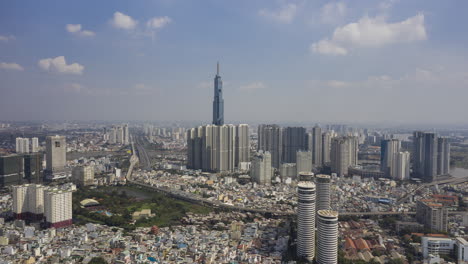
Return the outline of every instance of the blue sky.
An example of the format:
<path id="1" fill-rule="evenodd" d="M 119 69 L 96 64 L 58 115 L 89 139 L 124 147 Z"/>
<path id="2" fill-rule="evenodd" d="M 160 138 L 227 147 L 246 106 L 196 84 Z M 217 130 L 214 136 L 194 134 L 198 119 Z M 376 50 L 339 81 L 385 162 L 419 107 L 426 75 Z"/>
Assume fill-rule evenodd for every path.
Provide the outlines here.
<path id="1" fill-rule="evenodd" d="M 466 123 L 468 87 L 467 49 L 468 37 L 466 33 L 468 1 L 391 1 L 323 1 L 247 0 L 231 1 L 213 0 L 199 1 L 167 0 L 101 1 L 37 1 L 3 0 L 0 6 L 0 120 L 192 120 L 211 121 L 212 85 L 218 59 L 225 84 L 225 121 L 262 122 L 317 122 Z"/>

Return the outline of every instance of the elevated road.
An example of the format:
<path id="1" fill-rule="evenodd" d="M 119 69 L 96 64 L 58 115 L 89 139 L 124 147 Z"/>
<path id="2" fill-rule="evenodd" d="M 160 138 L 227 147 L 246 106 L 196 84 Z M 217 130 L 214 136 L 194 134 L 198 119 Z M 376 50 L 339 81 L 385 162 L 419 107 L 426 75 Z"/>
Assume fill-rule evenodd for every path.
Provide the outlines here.
<path id="1" fill-rule="evenodd" d="M 147 184 L 132 180 L 128 180 L 128 183 L 135 185 L 148 190 L 154 191 L 161 192 L 171 197 L 193 203 L 201 205 L 233 211 L 256 213 L 264 215 L 274 216 L 281 217 L 287 217 L 294 216 L 296 213 L 292 211 L 281 211 L 269 210 L 246 207 L 231 205 L 223 203 L 219 201 L 213 200 L 209 200 L 183 191 L 173 190 L 166 188 L 159 187 L 153 186 Z M 392 212 L 340 212 L 339 215 L 342 216 L 373 216 L 396 215 L 415 215 L 415 212 Z M 449 214 L 453 214 L 468 213 L 468 212 L 460 212 L 450 211 Z"/>
<path id="2" fill-rule="evenodd" d="M 437 185 L 456 184 L 460 184 L 466 182 L 468 182 L 468 176 L 464 176 L 466 177 L 453 178 L 445 179 L 422 184 L 410 192 L 407 193 L 403 196 L 397 200 L 397 203 L 401 203 L 406 201 L 410 196 L 415 194 L 416 192 L 428 187 Z"/>
<path id="3" fill-rule="evenodd" d="M 131 178 L 134 166 L 138 163 L 139 160 L 135 152 L 135 148 L 132 136 L 130 134 L 130 138 L 132 147 L 132 154 L 130 158 L 130 165 L 127 172 L 126 177 L 127 180 L 130 180 Z"/>
<path id="4" fill-rule="evenodd" d="M 135 137 L 135 139 L 136 155 L 138 156 L 140 163 L 140 167 L 143 169 L 147 170 L 151 170 L 151 161 L 147 152 L 145 148 L 142 144 L 141 139 L 140 137 Z"/>

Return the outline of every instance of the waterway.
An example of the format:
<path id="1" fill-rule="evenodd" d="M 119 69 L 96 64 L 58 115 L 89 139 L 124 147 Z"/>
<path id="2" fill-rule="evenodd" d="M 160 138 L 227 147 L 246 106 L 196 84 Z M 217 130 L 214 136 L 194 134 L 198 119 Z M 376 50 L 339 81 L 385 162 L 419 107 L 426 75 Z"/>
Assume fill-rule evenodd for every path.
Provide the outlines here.
<path id="1" fill-rule="evenodd" d="M 464 177 L 468 176 L 468 169 L 460 168 L 451 168 L 450 173 L 452 176 L 457 178 Z"/>

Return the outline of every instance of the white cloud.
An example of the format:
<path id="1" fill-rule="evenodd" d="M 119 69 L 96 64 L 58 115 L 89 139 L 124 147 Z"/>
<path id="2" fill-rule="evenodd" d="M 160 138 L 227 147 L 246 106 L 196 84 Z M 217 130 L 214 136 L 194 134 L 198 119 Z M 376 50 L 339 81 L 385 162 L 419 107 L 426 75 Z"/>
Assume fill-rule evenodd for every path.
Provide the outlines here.
<path id="1" fill-rule="evenodd" d="M 90 37 L 95 35 L 96 34 L 92 31 L 86 30 L 82 30 L 82 28 L 81 24 L 67 24 L 66 26 L 66 30 L 70 33 L 80 36 L 85 36 Z"/>
<path id="2" fill-rule="evenodd" d="M 278 10 L 274 11 L 269 10 L 265 9 L 261 9 L 259 12 L 259 15 L 265 17 L 275 20 L 282 23 L 291 23 L 295 16 L 297 11 L 297 5 L 292 3 L 285 5 Z"/>
<path id="3" fill-rule="evenodd" d="M 23 71 L 25 69 L 22 66 L 16 63 L 12 63 L 0 62 L 0 69 L 11 70 Z"/>
<path id="4" fill-rule="evenodd" d="M 332 2 L 323 6 L 321 10 L 321 15 L 320 15 L 322 23 L 329 24 L 335 24 L 339 22 L 343 19 L 346 14 L 347 8 L 346 9 L 346 4 L 343 2 Z"/>
<path id="5" fill-rule="evenodd" d="M 239 89 L 245 91 L 251 91 L 255 90 L 262 89 L 266 88 L 266 86 L 263 82 L 259 81 L 255 81 L 257 82 L 253 82 L 242 86 L 241 85 Z"/>
<path id="6" fill-rule="evenodd" d="M 7 42 L 13 40 L 17 39 L 12 35 L 6 36 L 0 35 L 0 42 Z"/>
<path id="7" fill-rule="evenodd" d="M 165 27 L 165 26 L 171 22 L 172 22 L 171 18 L 170 18 L 166 16 L 162 17 L 155 17 L 151 19 L 147 22 L 147 27 L 151 29 L 157 29 Z"/>
<path id="8" fill-rule="evenodd" d="M 347 50 L 330 41 L 326 39 L 325 39 L 311 45 L 311 51 L 318 53 L 330 55 L 345 55 L 347 54 Z"/>
<path id="9" fill-rule="evenodd" d="M 120 29 L 124 29 L 129 30 L 135 28 L 138 22 L 131 17 L 120 12 L 115 12 L 111 21 L 111 24 L 115 27 Z"/>
<path id="10" fill-rule="evenodd" d="M 62 74 L 75 74 L 79 75 L 83 73 L 84 67 L 84 66 L 77 63 L 74 63 L 67 65 L 66 61 L 64 56 L 59 56 L 55 58 L 49 58 L 43 59 L 38 61 L 38 66 L 42 69 L 49 72 L 54 72 Z"/>
<path id="11" fill-rule="evenodd" d="M 311 45 L 311 50 L 316 53 L 340 55 L 346 55 L 349 49 L 356 47 L 377 47 L 395 43 L 406 43 L 423 40 L 427 39 L 423 14 L 419 14 L 403 21 L 395 23 L 387 23 L 383 17 L 370 18 L 366 16 L 362 18 L 357 22 L 348 24 L 342 27 L 336 28 L 331 38 L 325 38 Z"/>

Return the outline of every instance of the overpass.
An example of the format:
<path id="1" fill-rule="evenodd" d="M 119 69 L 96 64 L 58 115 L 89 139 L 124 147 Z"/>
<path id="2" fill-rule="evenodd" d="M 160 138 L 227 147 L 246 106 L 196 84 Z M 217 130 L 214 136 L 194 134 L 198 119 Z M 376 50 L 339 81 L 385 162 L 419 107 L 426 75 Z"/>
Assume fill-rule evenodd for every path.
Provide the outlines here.
<path id="1" fill-rule="evenodd" d="M 412 191 L 409 192 L 404 195 L 397 200 L 397 203 L 401 203 L 405 201 L 412 195 L 413 195 L 418 191 L 428 187 L 436 185 L 455 184 L 460 184 L 466 182 L 468 182 L 468 176 L 464 176 L 466 177 L 455 178 L 451 178 L 442 180 L 434 181 L 429 183 L 425 183 L 420 185 Z"/>
<path id="2" fill-rule="evenodd" d="M 152 186 L 147 184 L 132 180 L 128 180 L 126 182 L 147 190 L 161 192 L 169 196 L 170 197 L 185 201 L 192 203 L 201 205 L 225 210 L 243 212 L 258 213 L 264 215 L 276 217 L 290 217 L 296 214 L 294 211 L 279 211 L 247 207 L 231 205 L 223 203 L 219 201 L 205 199 L 184 191 L 172 190 L 168 188 Z M 373 216 L 396 215 L 415 215 L 417 212 L 395 212 L 389 211 L 383 212 L 380 211 L 376 212 L 339 212 L 339 216 Z M 449 214 L 453 214 L 468 213 L 466 212 L 449 211 Z"/>

